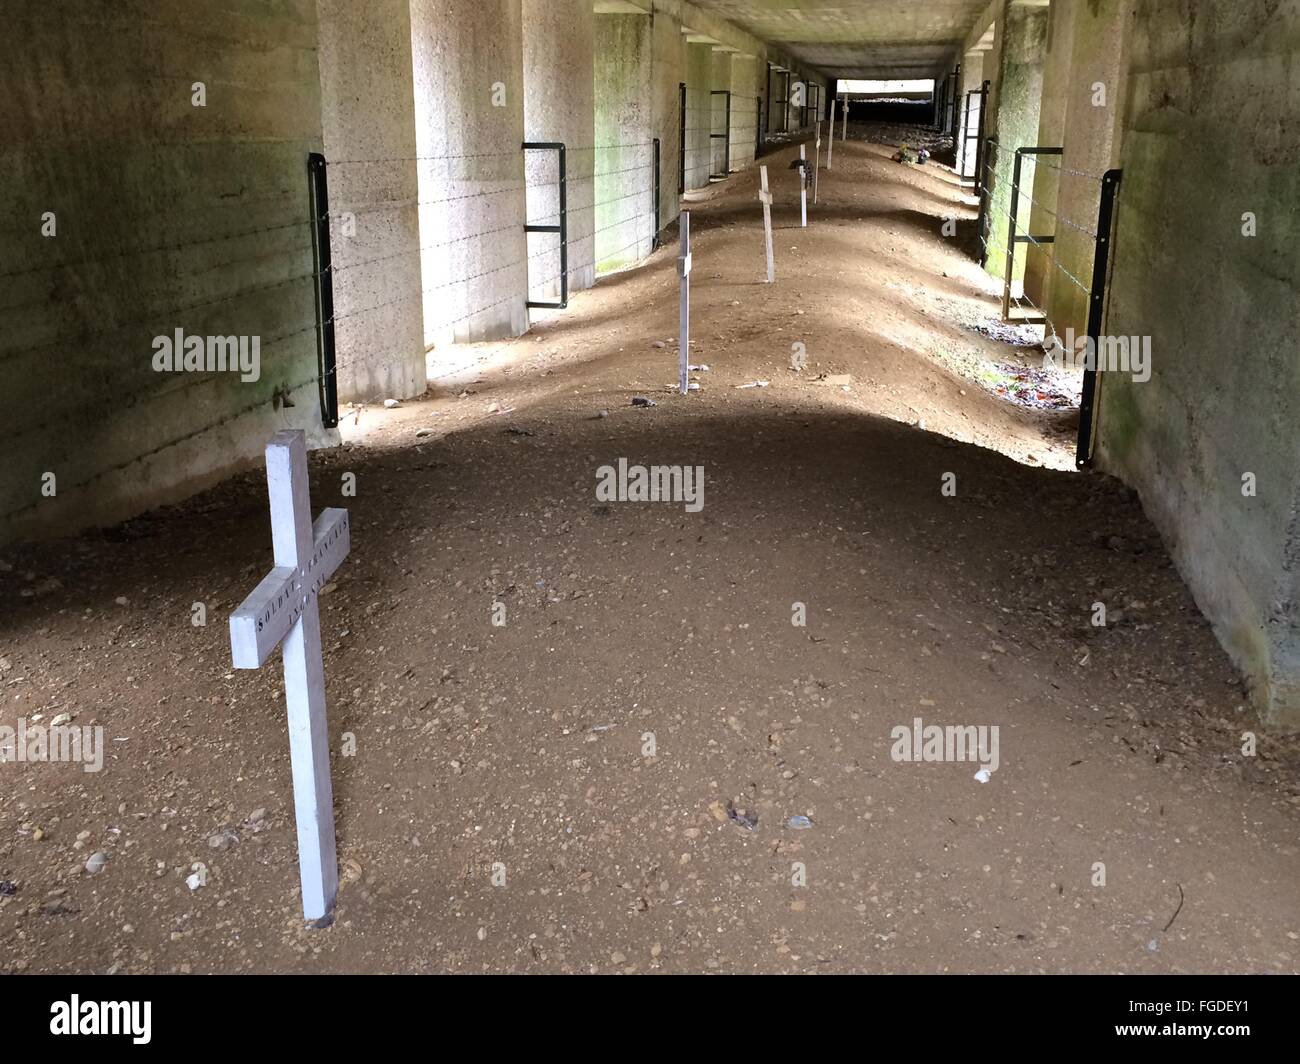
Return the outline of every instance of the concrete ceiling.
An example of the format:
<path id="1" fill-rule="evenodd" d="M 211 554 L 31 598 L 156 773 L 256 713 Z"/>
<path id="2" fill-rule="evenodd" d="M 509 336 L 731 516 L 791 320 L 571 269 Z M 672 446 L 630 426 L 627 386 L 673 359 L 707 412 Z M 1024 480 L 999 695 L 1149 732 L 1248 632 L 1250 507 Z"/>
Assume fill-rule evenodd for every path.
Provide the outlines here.
<path id="1" fill-rule="evenodd" d="M 691 0 L 696 5 L 730 21 L 830 77 L 849 79 L 930 78 L 943 71 L 989 5 L 989 0 Z"/>

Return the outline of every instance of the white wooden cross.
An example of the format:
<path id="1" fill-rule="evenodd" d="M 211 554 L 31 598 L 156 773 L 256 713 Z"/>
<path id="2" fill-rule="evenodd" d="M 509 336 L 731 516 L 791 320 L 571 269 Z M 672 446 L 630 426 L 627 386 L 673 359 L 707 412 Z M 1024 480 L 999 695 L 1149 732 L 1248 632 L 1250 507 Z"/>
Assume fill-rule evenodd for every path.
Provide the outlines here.
<path id="1" fill-rule="evenodd" d="M 681 212 L 679 225 L 680 239 L 680 252 L 677 262 L 680 281 L 679 330 L 679 383 L 681 395 L 686 395 L 689 391 L 690 348 L 689 329 L 690 285 L 690 276 L 692 265 L 690 234 L 690 212 Z"/>
<path id="2" fill-rule="evenodd" d="M 773 242 L 771 215 L 771 206 L 773 199 L 768 183 L 768 174 L 766 165 L 760 165 L 761 186 L 759 196 L 763 205 L 766 248 L 767 282 L 774 283 L 774 265 Z"/>
<path id="3" fill-rule="evenodd" d="M 265 450 L 275 566 L 229 618 L 233 666 L 238 669 L 257 669 L 282 644 L 303 910 L 306 920 L 323 924 L 332 916 L 337 893 L 338 876 L 318 598 L 318 593 L 348 554 L 350 544 L 348 511 L 336 508 L 326 509 L 312 525 L 304 432 L 278 431 Z"/>

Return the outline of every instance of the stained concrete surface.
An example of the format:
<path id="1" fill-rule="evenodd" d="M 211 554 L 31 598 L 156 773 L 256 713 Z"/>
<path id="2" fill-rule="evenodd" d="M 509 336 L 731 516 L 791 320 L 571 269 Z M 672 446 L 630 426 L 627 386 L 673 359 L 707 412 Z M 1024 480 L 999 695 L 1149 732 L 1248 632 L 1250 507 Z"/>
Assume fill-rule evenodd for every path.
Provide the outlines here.
<path id="1" fill-rule="evenodd" d="M 305 428 L 317 446 L 333 438 L 320 424 L 317 384 L 314 289 L 306 155 L 322 148 L 315 1 L 303 0 L 266 7 L 244 5 L 219 11 L 186 7 L 165 21 L 136 19 L 128 10 L 55 0 L 7 7 L 0 43 L 0 123 L 6 146 L 0 161 L 0 217 L 4 217 L 0 291 L 0 382 L 8 410 L 0 473 L 0 542 L 127 515 L 214 483 L 260 454 L 260 439 L 276 426 Z M 174 373 L 153 370 L 154 338 L 172 337 L 179 327 L 188 335 L 259 337 L 260 374 L 249 382 L 227 371 Z"/>

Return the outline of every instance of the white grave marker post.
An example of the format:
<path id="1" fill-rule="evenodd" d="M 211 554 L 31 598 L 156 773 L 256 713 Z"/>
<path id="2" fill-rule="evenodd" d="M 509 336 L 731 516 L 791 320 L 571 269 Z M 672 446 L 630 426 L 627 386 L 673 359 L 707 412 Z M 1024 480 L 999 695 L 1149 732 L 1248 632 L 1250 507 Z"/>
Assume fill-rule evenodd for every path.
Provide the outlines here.
<path id="1" fill-rule="evenodd" d="M 690 345 L 689 338 L 690 276 L 692 264 L 690 238 L 690 212 L 682 212 L 680 218 L 680 253 L 677 261 L 680 280 L 679 332 L 679 354 L 680 362 L 679 375 L 680 393 L 685 396 L 689 391 Z"/>
<path id="2" fill-rule="evenodd" d="M 835 140 L 835 129 L 837 101 L 833 100 L 831 109 L 829 127 L 827 168 L 829 172 L 833 167 L 833 147 Z"/>
<path id="3" fill-rule="evenodd" d="M 802 227 L 807 227 L 807 180 L 805 166 L 801 165 L 799 169 L 801 189 L 801 223 Z M 802 165 L 806 161 L 806 147 L 801 142 L 800 147 L 800 159 Z"/>
<path id="4" fill-rule="evenodd" d="M 773 199 L 768 184 L 768 174 L 766 165 L 761 165 L 760 169 L 761 185 L 759 197 L 763 205 L 766 248 L 767 283 L 774 283 L 774 265 L 773 242 L 771 215 L 771 206 Z"/>
<path id="5" fill-rule="evenodd" d="M 282 645 L 303 910 L 306 920 L 318 923 L 331 916 L 336 901 L 338 878 L 319 612 L 317 594 L 350 551 L 349 512 L 336 508 L 325 509 L 313 525 L 311 517 L 304 432 L 278 431 L 265 450 L 275 566 L 229 618 L 233 666 L 238 669 L 257 669 Z"/>
<path id="6" fill-rule="evenodd" d="M 818 201 L 818 184 L 820 164 L 821 129 L 822 125 L 819 119 L 816 124 L 815 143 L 815 149 L 813 181 L 813 188 L 814 192 L 813 201 L 816 205 Z"/>

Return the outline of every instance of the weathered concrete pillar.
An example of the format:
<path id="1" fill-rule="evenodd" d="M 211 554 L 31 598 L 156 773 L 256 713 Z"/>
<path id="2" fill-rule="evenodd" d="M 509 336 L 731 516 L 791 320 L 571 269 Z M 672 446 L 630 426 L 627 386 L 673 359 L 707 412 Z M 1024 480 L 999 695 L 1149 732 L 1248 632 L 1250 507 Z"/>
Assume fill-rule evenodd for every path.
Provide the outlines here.
<path id="1" fill-rule="evenodd" d="M 986 50 L 975 50 L 966 53 L 962 59 L 959 86 L 956 135 L 958 139 L 956 146 L 959 174 L 974 174 L 977 156 L 980 113 L 982 102 L 978 92 L 984 80 Z M 973 89 L 977 94 L 970 96 Z"/>
<path id="2" fill-rule="evenodd" d="M 653 128 L 661 141 L 660 182 L 660 227 L 665 228 L 678 218 L 680 206 L 679 185 L 681 167 L 680 83 L 684 80 L 683 55 L 684 45 L 680 22 L 663 10 L 656 10 L 651 20 L 652 46 L 652 74 Z"/>
<path id="3" fill-rule="evenodd" d="M 759 80 L 763 65 L 754 55 L 738 54 L 732 57 L 731 75 L 732 113 L 730 168 L 736 171 L 752 165 L 756 156 L 758 109 L 757 99 L 762 95 L 763 88 Z"/>
<path id="4" fill-rule="evenodd" d="M 1135 0 L 1095 0 L 1092 4 L 1075 0 L 1068 9 L 1072 20 L 1067 32 L 1070 51 L 1063 159 L 1057 160 L 1063 167 L 1055 200 L 1058 215 L 1075 225 L 1058 222 L 1054 259 L 1082 281 L 1090 280 L 1094 245 L 1090 230 L 1095 229 L 1100 192 L 1098 177 L 1119 164 L 1127 83 L 1127 44 Z M 1058 270 L 1053 272 L 1045 306 L 1058 333 L 1071 326 L 1080 334 L 1086 326 L 1088 296 Z"/>
<path id="5" fill-rule="evenodd" d="M 442 0 L 411 0 L 412 44 L 417 139 L 425 335 L 428 345 L 516 336 L 527 330 L 528 251 L 525 237 L 524 108 L 522 14 L 520 0 L 475 0 L 474 4 Z"/>
<path id="6" fill-rule="evenodd" d="M 1067 115 L 1073 83 L 1072 68 L 1072 47 L 1074 25 L 1077 9 L 1086 6 L 1083 0 L 1054 0 L 1048 11 L 1048 25 L 1038 131 L 1036 144 L 1042 146 L 1062 146 L 1065 140 Z M 1032 234 L 1055 234 L 1058 243 L 1043 249 L 1031 245 L 1026 250 L 1025 293 L 1038 307 L 1046 307 L 1052 280 L 1053 259 L 1065 235 L 1058 230 L 1055 217 L 1062 157 L 1041 157 L 1025 166 L 1034 201 L 1026 222 Z"/>
<path id="7" fill-rule="evenodd" d="M 320 31 L 319 61 L 325 153 L 328 163 L 339 401 L 410 397 L 424 393 L 426 383 L 421 276 L 416 133 L 412 76 L 410 0 L 376 0 L 362 5 L 346 0 L 318 0 Z"/>
<path id="8" fill-rule="evenodd" d="M 1178 5 L 1137 0 L 1125 99 L 1111 102 L 1127 116 L 1115 246 L 1115 268 L 1105 333 L 1150 339 L 1150 376 L 1119 371 L 1101 374 L 1098 462 L 1138 489 L 1143 502 L 1215 633 L 1246 675 L 1266 725 L 1300 730 L 1300 451 L 1295 430 L 1300 421 L 1300 308 L 1300 126 L 1288 120 L 1300 95 L 1300 11 L 1252 1 L 1235 6 L 1232 19 L 1190 21 Z"/>
<path id="9" fill-rule="evenodd" d="M 118 520 L 200 489 L 259 459 L 275 429 L 304 427 L 315 446 L 338 439 L 321 425 L 307 154 L 322 149 L 316 4 L 218 6 L 177 4 L 161 18 L 137 5 L 106 5 L 91 17 L 80 4 L 7 5 L 4 32 L 13 43 L 0 67 L 0 126 L 5 130 L 0 186 L 5 278 L 0 288 L 0 352 L 7 414 L 0 472 L 0 540 Z M 163 364 L 177 332 L 203 341 L 202 362 Z M 226 361 L 227 338 L 244 347 L 248 373 Z"/>
<path id="10" fill-rule="evenodd" d="M 654 234 L 654 181 L 653 170 L 654 108 L 651 73 L 653 52 L 650 16 L 632 13 L 595 15 L 595 240 L 597 273 L 604 273 L 627 266 L 650 253 Z"/>
<path id="11" fill-rule="evenodd" d="M 591 0 L 523 0 L 524 94 L 525 139 L 531 142 L 564 142 L 567 147 L 568 280 L 570 292 L 590 287 L 595 281 L 594 143 L 595 21 Z M 528 218 L 533 224 L 559 224 L 558 154 L 551 152 L 529 152 L 525 159 L 528 182 Z M 529 241 L 530 298 L 541 301 L 555 301 L 560 295 L 560 259 L 557 237 L 550 234 L 532 234 Z"/>
<path id="12" fill-rule="evenodd" d="M 712 50 L 709 44 L 689 43 L 685 45 L 685 82 L 687 87 L 686 164 L 686 186 L 687 190 L 708 186 L 713 151 L 711 136 L 713 116 L 712 106 Z"/>
<path id="13" fill-rule="evenodd" d="M 998 148 L 988 160 L 990 188 L 988 216 L 987 270 L 999 278 L 1006 274 L 1015 152 L 1018 147 L 1035 145 L 1037 141 L 1047 33 L 1047 8 L 1009 1 L 996 25 L 997 74 L 990 92 L 989 113 L 985 125 L 986 135 L 997 136 Z M 1027 233 L 1031 206 L 1030 187 L 1027 182 L 1019 192 L 1018 232 Z M 1013 293 L 1022 289 L 1025 255 L 1018 248 L 1013 269 Z M 1025 176 L 1032 180 L 1032 171 L 1026 166 Z"/>

